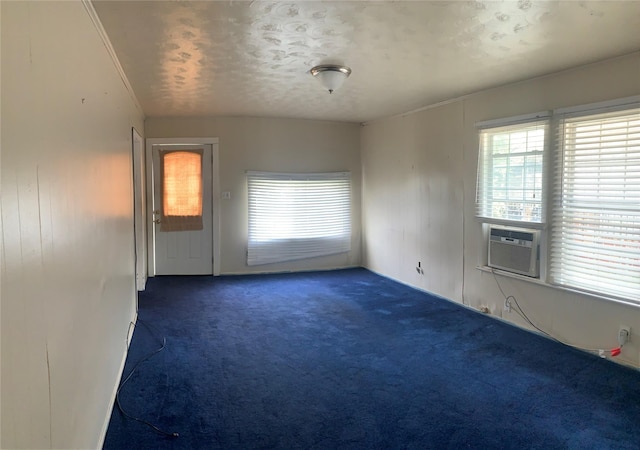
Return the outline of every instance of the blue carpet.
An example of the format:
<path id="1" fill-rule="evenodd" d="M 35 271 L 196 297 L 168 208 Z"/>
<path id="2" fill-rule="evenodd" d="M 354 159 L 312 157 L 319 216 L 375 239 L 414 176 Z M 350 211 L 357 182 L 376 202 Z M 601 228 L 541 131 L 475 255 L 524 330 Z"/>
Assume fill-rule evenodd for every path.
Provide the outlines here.
<path id="1" fill-rule="evenodd" d="M 121 392 L 123 409 L 180 436 L 176 438 L 162 436 L 140 423 L 126 418 L 114 407 L 104 449 L 148 448 L 241 449 L 271 448 L 294 449 L 505 449 L 640 448 L 640 372 L 580 352 L 361 269 L 328 272 L 218 277 L 155 277 L 139 299 L 139 317 L 155 328 L 136 327 L 125 370 L 160 345 L 154 329 L 166 337 L 166 349 L 141 365 Z"/>

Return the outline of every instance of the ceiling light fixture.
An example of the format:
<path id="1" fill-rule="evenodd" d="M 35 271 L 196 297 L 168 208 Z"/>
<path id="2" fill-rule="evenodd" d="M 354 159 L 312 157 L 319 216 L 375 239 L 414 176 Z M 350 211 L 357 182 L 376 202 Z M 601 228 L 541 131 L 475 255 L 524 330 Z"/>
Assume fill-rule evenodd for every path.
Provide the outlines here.
<path id="1" fill-rule="evenodd" d="M 328 90 L 330 94 L 340 87 L 346 79 L 351 73 L 351 69 L 348 67 L 340 65 L 319 65 L 312 68 L 310 72 L 313 77 L 319 80 L 322 85 Z"/>

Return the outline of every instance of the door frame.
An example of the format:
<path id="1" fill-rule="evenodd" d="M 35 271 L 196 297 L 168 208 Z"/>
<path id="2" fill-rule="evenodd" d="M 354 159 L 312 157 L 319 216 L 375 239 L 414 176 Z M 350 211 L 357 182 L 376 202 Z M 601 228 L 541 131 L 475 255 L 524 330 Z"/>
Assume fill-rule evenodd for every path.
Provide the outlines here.
<path id="1" fill-rule="evenodd" d="M 132 127 L 132 146 L 134 198 L 134 231 L 135 249 L 136 287 L 137 291 L 144 291 L 147 278 L 147 231 L 146 220 L 147 216 L 146 197 L 145 160 L 144 140 L 135 127 Z"/>
<path id="2" fill-rule="evenodd" d="M 158 175 L 153 173 L 153 147 L 159 145 L 179 146 L 180 145 L 211 145 L 212 153 L 212 235 L 213 276 L 220 276 L 220 212 L 219 208 L 220 204 L 219 160 L 218 137 L 206 137 L 204 138 L 146 138 L 147 198 L 147 242 L 148 276 L 153 278 L 156 274 L 155 259 L 155 228 L 152 221 L 154 216 L 153 192 L 154 176 Z"/>

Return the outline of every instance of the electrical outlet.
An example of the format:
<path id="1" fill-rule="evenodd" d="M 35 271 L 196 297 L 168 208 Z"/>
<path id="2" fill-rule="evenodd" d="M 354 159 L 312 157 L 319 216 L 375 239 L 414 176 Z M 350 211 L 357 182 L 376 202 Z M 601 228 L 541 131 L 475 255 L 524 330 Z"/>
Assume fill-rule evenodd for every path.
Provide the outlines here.
<path id="1" fill-rule="evenodd" d="M 618 341 L 621 346 L 625 345 L 626 343 L 630 341 L 631 337 L 631 328 L 628 326 L 624 325 L 620 325 L 618 333 Z"/>
<path id="2" fill-rule="evenodd" d="M 511 311 L 511 301 L 507 299 L 506 299 L 504 303 L 504 311 L 508 313 L 512 312 Z"/>

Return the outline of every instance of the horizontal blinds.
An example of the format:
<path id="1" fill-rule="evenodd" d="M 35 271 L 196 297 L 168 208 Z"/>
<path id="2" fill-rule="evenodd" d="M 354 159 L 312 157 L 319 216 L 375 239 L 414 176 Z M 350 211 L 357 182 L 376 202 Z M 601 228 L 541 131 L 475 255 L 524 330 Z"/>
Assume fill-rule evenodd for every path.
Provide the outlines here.
<path id="1" fill-rule="evenodd" d="M 556 170 L 551 241 L 550 276 L 553 283 L 634 301 L 640 304 L 640 108 L 598 114 L 565 116 L 560 120 L 557 149 Z"/>
<path id="2" fill-rule="evenodd" d="M 249 218 L 248 265 L 254 265 L 294 260 L 346 252 L 350 250 L 351 240 L 351 185 L 349 172 L 305 174 L 294 174 L 259 172 L 247 172 L 249 204 Z"/>
<path id="3" fill-rule="evenodd" d="M 489 221 L 512 221 L 534 223 L 541 223 L 544 219 L 543 197 L 545 184 L 544 169 L 548 119 L 480 130 L 480 146 L 476 198 L 476 216 Z"/>

